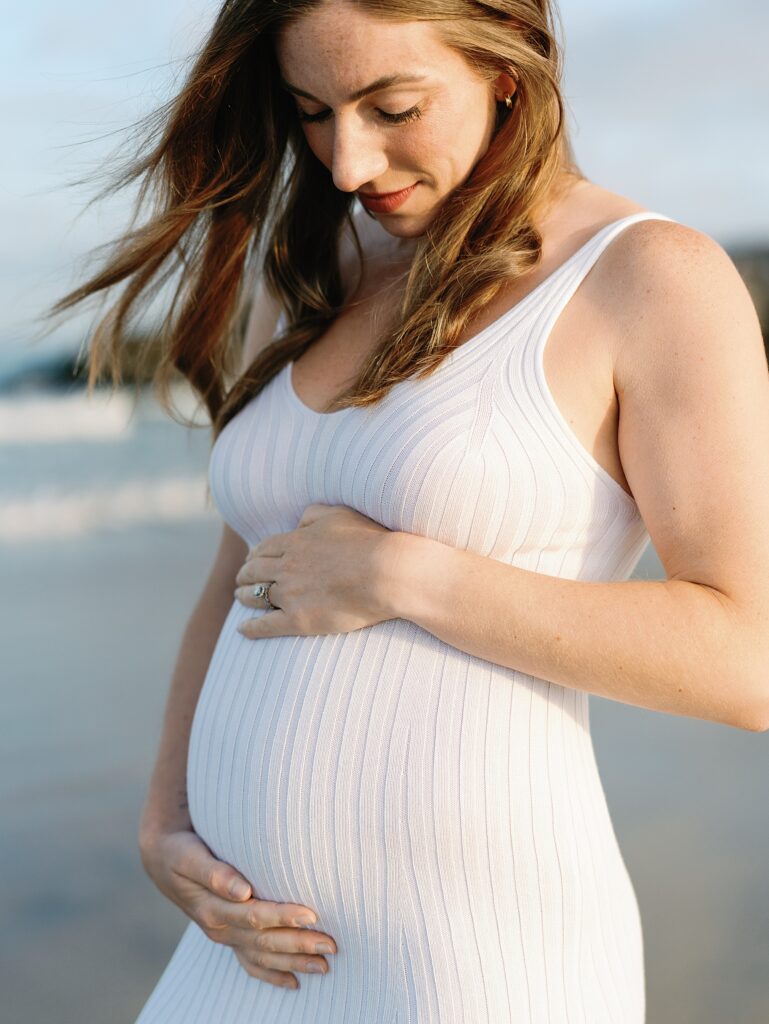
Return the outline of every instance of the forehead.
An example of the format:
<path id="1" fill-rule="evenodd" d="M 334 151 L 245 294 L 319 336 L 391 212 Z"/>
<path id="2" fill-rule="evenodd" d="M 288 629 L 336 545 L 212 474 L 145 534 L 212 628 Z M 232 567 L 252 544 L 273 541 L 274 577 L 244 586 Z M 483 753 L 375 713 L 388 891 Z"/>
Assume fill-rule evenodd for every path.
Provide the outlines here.
<path id="1" fill-rule="evenodd" d="M 363 85 L 380 77 L 400 73 L 428 75 L 444 68 L 452 56 L 459 57 L 439 39 L 433 22 L 384 20 L 345 2 L 328 2 L 285 25 L 275 39 L 276 55 L 283 78 L 311 91 L 313 85 L 328 90 L 331 85 L 340 96 L 350 95 Z"/>

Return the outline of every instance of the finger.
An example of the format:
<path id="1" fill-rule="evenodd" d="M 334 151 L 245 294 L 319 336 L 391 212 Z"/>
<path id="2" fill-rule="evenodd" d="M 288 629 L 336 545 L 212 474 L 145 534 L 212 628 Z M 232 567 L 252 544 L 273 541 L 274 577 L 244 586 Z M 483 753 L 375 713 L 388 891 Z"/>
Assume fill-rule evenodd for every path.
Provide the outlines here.
<path id="1" fill-rule="evenodd" d="M 330 970 L 328 962 L 321 956 L 311 956 L 299 954 L 279 953 L 252 947 L 241 947 L 242 955 L 253 964 L 259 967 L 281 971 L 296 971 L 309 974 L 327 974 Z"/>
<path id="2" fill-rule="evenodd" d="M 332 937 L 320 931 L 298 928 L 278 928 L 257 930 L 240 928 L 232 925 L 228 930 L 226 941 L 228 945 L 237 946 L 253 950 L 283 955 L 299 956 L 300 961 L 306 960 L 308 956 L 323 960 L 324 955 L 335 955 L 338 947 Z"/>
<path id="3" fill-rule="evenodd" d="M 219 908 L 223 922 L 235 928 L 250 929 L 286 928 L 303 930 L 317 924 L 317 915 L 307 907 L 299 904 L 285 903 L 256 898 L 240 904 L 229 902 L 221 904 Z"/>
<path id="4" fill-rule="evenodd" d="M 177 874 L 181 874 L 221 897 L 228 900 L 242 901 L 250 899 L 255 895 L 249 882 L 231 865 L 214 857 L 201 840 L 187 851 L 177 870 Z"/>
<path id="5" fill-rule="evenodd" d="M 298 981 L 293 974 L 272 969 L 265 968 L 252 963 L 245 955 L 238 950 L 235 950 L 235 956 L 250 976 L 260 979 L 280 987 L 285 987 L 296 989 L 299 987 Z"/>
<path id="6" fill-rule="evenodd" d="M 248 558 L 239 569 L 234 581 L 240 585 L 245 585 L 270 580 L 275 578 L 273 574 L 281 556 L 260 554 L 259 556 Z"/>
<path id="7" fill-rule="evenodd" d="M 284 552 L 286 544 L 286 538 L 295 531 L 288 531 L 283 533 L 276 533 L 263 538 L 255 545 L 248 550 L 247 557 L 249 559 L 262 556 L 281 556 Z"/>
<path id="8" fill-rule="evenodd" d="M 277 609 L 266 612 L 262 617 L 246 619 L 235 628 L 247 639 L 256 639 L 262 637 L 279 636 L 300 635 L 294 626 L 290 615 L 278 607 Z"/>
<path id="9" fill-rule="evenodd" d="M 268 610 L 265 601 L 264 595 L 258 597 L 254 595 L 255 583 L 249 583 L 247 585 L 236 587 L 232 595 L 243 604 L 259 610 Z M 270 597 L 271 603 L 278 604 L 277 581 L 273 581 L 273 585 L 270 590 Z"/>

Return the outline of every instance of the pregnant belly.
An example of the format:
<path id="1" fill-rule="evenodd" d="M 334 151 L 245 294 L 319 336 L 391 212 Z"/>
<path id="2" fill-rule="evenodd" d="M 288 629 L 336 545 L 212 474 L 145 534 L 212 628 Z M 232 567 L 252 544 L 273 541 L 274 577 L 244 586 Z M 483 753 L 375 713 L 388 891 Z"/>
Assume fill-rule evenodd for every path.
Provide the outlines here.
<path id="1" fill-rule="evenodd" d="M 468 877 L 481 881 L 476 900 L 492 892 L 493 877 L 515 877 L 518 891 L 551 891 L 579 901 L 591 862 L 622 864 L 594 760 L 584 705 L 587 695 L 466 655 L 406 620 L 394 619 L 342 635 L 246 639 L 235 627 L 254 612 L 235 601 L 221 631 L 195 711 L 189 746 L 188 793 L 193 826 L 215 855 L 239 868 L 261 898 L 304 903 L 339 920 L 348 909 L 395 903 L 405 862 L 424 866 L 460 898 Z"/>
<path id="2" fill-rule="evenodd" d="M 380 845 L 384 864 L 388 863 L 387 835 L 395 836 L 414 688 L 407 685 L 428 635 L 408 621 L 397 619 L 346 634 L 301 637 L 289 636 L 249 639 L 236 632 L 237 624 L 255 613 L 236 601 L 221 629 L 192 722 L 187 775 L 189 805 L 194 828 L 216 856 L 238 867 L 263 898 L 300 901 L 338 892 L 344 878 L 360 874 L 361 834 Z"/>
<path id="3" fill-rule="evenodd" d="M 622 936 L 634 963 L 640 948 L 640 918 L 608 814 L 592 752 L 584 694 L 477 659 L 445 644 L 406 620 L 395 619 L 343 635 L 244 639 L 235 627 L 254 612 L 235 602 L 222 628 L 195 711 L 189 747 L 188 790 L 193 826 L 216 856 L 234 865 L 252 884 L 256 897 L 310 906 L 340 949 L 331 966 L 340 985 L 346 976 L 367 980 L 373 1000 L 384 965 L 388 965 L 387 997 L 408 987 L 399 973 L 410 951 L 425 950 L 439 989 L 459 974 L 478 977 L 488 964 L 503 964 L 562 960 L 576 987 L 612 954 L 599 943 L 607 933 Z"/>

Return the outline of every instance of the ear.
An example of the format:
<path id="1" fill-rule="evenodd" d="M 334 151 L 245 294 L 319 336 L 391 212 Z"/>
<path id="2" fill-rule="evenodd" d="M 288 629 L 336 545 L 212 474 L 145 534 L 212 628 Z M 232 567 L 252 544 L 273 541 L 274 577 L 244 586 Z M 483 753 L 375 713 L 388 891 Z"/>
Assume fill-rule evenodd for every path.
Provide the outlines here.
<path id="1" fill-rule="evenodd" d="M 514 94 L 518 86 L 518 80 L 507 72 L 501 72 L 494 81 L 495 99 L 498 102 L 504 102 L 505 96 Z"/>

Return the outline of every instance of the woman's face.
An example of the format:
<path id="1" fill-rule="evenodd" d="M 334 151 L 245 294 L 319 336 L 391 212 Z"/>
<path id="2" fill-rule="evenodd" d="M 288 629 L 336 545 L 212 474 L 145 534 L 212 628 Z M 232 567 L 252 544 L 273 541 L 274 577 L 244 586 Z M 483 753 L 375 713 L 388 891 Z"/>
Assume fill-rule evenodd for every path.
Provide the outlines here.
<path id="1" fill-rule="evenodd" d="M 445 198 L 467 178 L 488 147 L 495 128 L 496 102 L 515 89 L 515 80 L 503 72 L 493 84 L 481 78 L 456 51 L 439 41 L 434 22 L 393 22 L 376 18 L 343 0 L 331 0 L 286 27 L 276 42 L 276 54 L 285 87 L 293 94 L 309 148 L 329 170 L 337 188 L 346 192 L 393 193 L 417 183 L 404 202 L 393 212 L 371 211 L 387 232 L 405 239 L 422 235 Z M 395 76 L 415 79 L 382 86 L 356 99 L 355 94 L 378 80 Z"/>

